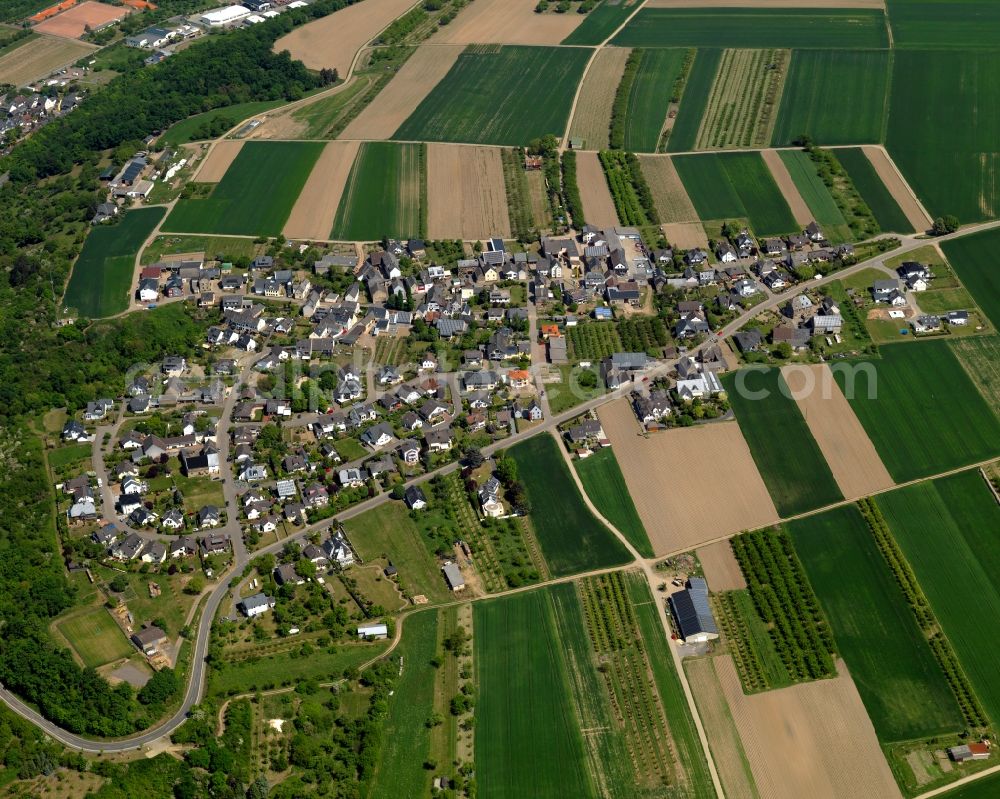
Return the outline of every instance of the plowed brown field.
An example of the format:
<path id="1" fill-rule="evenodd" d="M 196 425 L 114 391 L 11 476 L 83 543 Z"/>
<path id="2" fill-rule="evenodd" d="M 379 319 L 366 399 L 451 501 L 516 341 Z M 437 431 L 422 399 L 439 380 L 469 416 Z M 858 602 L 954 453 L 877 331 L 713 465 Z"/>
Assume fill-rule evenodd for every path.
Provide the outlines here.
<path id="1" fill-rule="evenodd" d="M 604 149 L 608 147 L 611 115 L 616 92 L 621 79 L 630 50 L 626 48 L 605 48 L 599 51 L 592 64 L 583 83 L 570 130 L 571 137 L 578 137 L 583 139 L 588 149 Z"/>
<path id="2" fill-rule="evenodd" d="M 325 240 L 329 238 L 344 187 L 360 146 L 360 141 L 328 143 L 316 163 L 294 206 L 283 231 L 285 237 L 313 240 Z"/>
<path id="3" fill-rule="evenodd" d="M 577 177 L 585 216 L 588 223 L 599 227 L 614 226 L 620 224 L 604 173 L 596 152 L 579 151 L 577 155 Z"/>
<path id="4" fill-rule="evenodd" d="M 813 216 L 794 183 L 788 170 L 777 151 L 772 149 L 766 149 L 762 151 L 763 159 L 789 206 L 796 223 L 804 227 L 813 221 Z"/>
<path id="5" fill-rule="evenodd" d="M 194 177 L 194 182 L 216 183 L 220 181 L 238 155 L 245 143 L 241 140 L 221 140 L 212 145 L 210 153 L 206 156 Z"/>
<path id="6" fill-rule="evenodd" d="M 696 552 L 701 563 L 705 578 L 713 592 L 744 589 L 747 585 L 728 541 L 722 541 L 700 548 Z"/>
<path id="7" fill-rule="evenodd" d="M 511 237 L 508 209 L 502 169 L 501 152 L 499 148 L 429 143 L 427 157 L 428 203 L 428 236 L 433 239 L 454 238 L 469 240 L 480 240 L 490 236 Z"/>
<path id="8" fill-rule="evenodd" d="M 52 71 L 71 63 L 96 49 L 94 45 L 62 38 L 48 37 L 43 36 L 31 39 L 0 56 L 0 83 L 21 86 L 36 79 L 49 75 Z"/>
<path id="9" fill-rule="evenodd" d="M 929 215 L 925 212 L 883 148 L 879 146 L 867 145 L 862 148 L 878 175 L 894 198 L 917 232 L 927 231 L 933 223 Z"/>
<path id="10" fill-rule="evenodd" d="M 440 29 L 431 40 L 433 44 L 510 44 L 533 45 L 557 44 L 569 35 L 584 19 L 584 15 L 573 13 L 534 13 L 535 0 L 474 0 L 459 13 L 455 20 Z"/>

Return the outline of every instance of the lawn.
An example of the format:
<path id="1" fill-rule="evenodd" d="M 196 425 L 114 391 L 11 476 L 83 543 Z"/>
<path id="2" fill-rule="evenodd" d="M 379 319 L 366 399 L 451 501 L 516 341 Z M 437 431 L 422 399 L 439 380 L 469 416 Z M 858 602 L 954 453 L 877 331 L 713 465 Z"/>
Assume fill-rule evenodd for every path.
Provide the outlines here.
<path id="1" fill-rule="evenodd" d="M 899 233 L 914 233 L 913 227 L 886 186 L 878 175 L 872 163 L 860 148 L 845 148 L 834 151 L 837 159 L 847 172 L 859 194 L 871 210 L 881 230 Z"/>
<path id="2" fill-rule="evenodd" d="M 91 230 L 73 269 L 64 300 L 64 306 L 76 309 L 81 316 L 95 318 L 108 316 L 127 310 L 133 277 L 135 257 L 142 245 L 163 217 L 164 209 L 159 207 L 128 210 L 119 223 L 99 225 Z"/>
<path id="3" fill-rule="evenodd" d="M 451 69 L 396 132 L 393 138 L 410 141 L 444 141 L 507 145 L 525 145 L 535 138 L 553 133 L 559 135 L 565 130 L 576 88 L 590 55 L 588 49 L 509 46 L 471 46 L 465 50 Z"/>
<path id="4" fill-rule="evenodd" d="M 833 41 L 845 49 L 879 49 L 889 46 L 882 9 L 831 9 L 697 8 L 646 8 L 639 12 L 615 38 L 612 43 L 619 46 L 647 47 L 703 46 L 729 48 L 828 48 Z"/>
<path id="5" fill-rule="evenodd" d="M 549 401 L 550 411 L 554 414 L 559 414 L 589 400 L 606 393 L 606 389 L 595 367 L 584 369 L 578 366 L 570 365 L 562 365 L 557 367 L 561 376 L 560 382 L 556 383 L 546 384 L 546 390 Z M 595 387 L 588 388 L 581 385 L 579 376 L 585 372 L 590 372 L 596 376 Z"/>
<path id="6" fill-rule="evenodd" d="M 410 238 L 422 235 L 421 220 L 427 210 L 420 207 L 426 194 L 426 144 L 398 144 L 387 142 L 364 142 L 353 165 L 337 211 L 331 238 L 352 241 L 376 241 L 385 237 Z"/>
<path id="7" fill-rule="evenodd" d="M 969 51 L 895 51 L 891 97 L 886 144 L 893 158 L 932 216 L 955 214 L 963 224 L 995 217 L 1000 209 L 1000 77 L 1000 52 Z"/>
<path id="8" fill-rule="evenodd" d="M 961 49 L 996 49 L 1000 40 L 1000 5 L 993 0 L 887 0 L 888 9 L 895 48 L 940 49 L 948 48 Z"/>
<path id="9" fill-rule="evenodd" d="M 943 243 L 942 248 L 952 267 L 962 282 L 975 298 L 977 303 L 996 328 L 1000 328 L 1000 268 L 996 256 L 997 248 L 1000 244 L 1000 229 L 995 229 Z"/>
<path id="10" fill-rule="evenodd" d="M 711 88 L 719 68 L 723 51 L 719 49 L 699 49 L 687 79 L 676 118 L 672 127 L 667 149 L 671 152 L 681 152 L 693 150 L 703 115 L 706 109 Z"/>
<path id="11" fill-rule="evenodd" d="M 870 144 L 882 141 L 885 121 L 889 67 L 889 52 L 884 50 L 795 50 L 783 89 L 779 111 L 772 137 L 772 145 L 791 145 L 800 135 L 806 134 L 819 145 Z"/>
<path id="12" fill-rule="evenodd" d="M 653 557 L 654 553 L 643 525 L 638 515 L 627 485 L 612 448 L 605 448 L 586 459 L 574 461 L 574 465 L 587 493 L 591 500 L 605 518 L 615 525 L 644 557 Z"/>
<path id="13" fill-rule="evenodd" d="M 848 667 L 881 742 L 901 741 L 961 730 L 964 722 L 948 685 L 902 593 L 878 549 L 868 527 L 856 505 L 849 505 L 787 524 L 801 562 L 832 627 L 837 646 Z"/>
<path id="14" fill-rule="evenodd" d="M 817 173 L 816 164 L 806 152 L 783 150 L 778 153 L 802 198 L 830 241 L 834 243 L 840 243 L 852 239 L 851 229 L 828 188 Z"/>
<path id="15" fill-rule="evenodd" d="M 759 152 L 733 152 L 676 156 L 673 162 L 701 220 L 726 220 L 747 218 L 756 235 L 765 236 L 793 232 L 799 229 L 788 205 Z"/>
<path id="16" fill-rule="evenodd" d="M 578 572 L 626 563 L 631 559 L 629 553 L 617 538 L 587 510 L 559 449 L 560 444 L 548 435 L 538 435 L 518 444 L 508 451 L 517 463 L 519 476 L 524 485 L 531 508 L 530 516 L 543 554 L 554 577 L 562 576 Z"/>
<path id="17" fill-rule="evenodd" d="M 674 84 L 680 73 L 687 51 L 683 49 L 650 49 L 642 51 L 638 70 L 629 95 L 625 119 L 625 150 L 650 153 L 656 152 Z"/>
<path id="18" fill-rule="evenodd" d="M 248 262 L 255 257 L 257 247 L 252 238 L 242 238 L 227 236 L 188 236 L 164 235 L 157 236 L 143 252 L 140 261 L 144 265 L 159 261 L 165 255 L 200 252 L 204 252 L 206 259 L 217 258 L 224 262 L 232 262 L 238 259 L 244 259 Z"/>
<path id="19" fill-rule="evenodd" d="M 58 471 L 81 464 L 90 459 L 93 451 L 92 444 L 85 443 L 83 444 L 73 444 L 59 447 L 46 453 L 47 460 L 53 471 Z"/>
<path id="20" fill-rule="evenodd" d="M 67 640 L 87 668 L 96 668 L 105 664 L 127 657 L 135 651 L 108 611 L 102 605 L 73 614 L 62 620 L 56 622 L 57 629 Z"/>
<path id="21" fill-rule="evenodd" d="M 843 498 L 830 469 L 809 429 L 795 400 L 789 397 L 780 370 L 773 368 L 748 370 L 723 376 L 723 382 L 742 431 L 758 469 L 779 512 L 784 518 L 836 502 Z M 751 394 L 765 389 L 767 396 L 755 400 Z M 743 381 L 743 391 L 738 388 L 739 380 Z"/>
<path id="22" fill-rule="evenodd" d="M 189 117 L 171 126 L 160 138 L 158 143 L 168 147 L 172 147 L 197 140 L 214 139 L 230 128 L 242 121 L 283 104 L 286 100 L 273 100 L 241 103 L 219 108 Z"/>
<path id="23" fill-rule="evenodd" d="M 894 480 L 902 482 L 979 462 L 1000 455 L 1000 423 L 963 368 L 945 340 L 932 340 L 905 346 L 887 346 L 882 348 L 880 360 L 870 361 L 871 367 L 854 371 L 855 362 L 848 364 L 848 371 L 833 369 L 837 380 Z"/>
<path id="24" fill-rule="evenodd" d="M 250 141 L 245 144 L 221 180 L 206 199 L 181 199 L 164 224 L 164 229 L 188 233 L 214 233 L 238 235 L 279 235 L 312 169 L 324 146 L 323 142 L 272 142 Z"/>
<path id="25" fill-rule="evenodd" d="M 1000 641 L 996 634 L 1000 627 L 1000 507 L 979 470 L 970 470 L 940 480 L 927 481 L 879 496 L 876 501 L 919 581 L 944 632 L 956 652 L 978 698 L 994 723 L 1000 720 L 1000 686 L 996 679 L 997 662 L 1000 657 Z"/>
<path id="26" fill-rule="evenodd" d="M 615 32 L 634 10 L 636 5 L 635 0 L 628 0 L 617 2 L 610 2 L 606 0 L 589 12 L 584 20 L 561 44 L 568 45 L 598 45 Z"/>
<path id="27" fill-rule="evenodd" d="M 476 773 L 480 796 L 489 799 L 499 798 L 589 796 L 597 794 L 587 770 L 584 745 L 573 707 L 570 677 L 555 616 L 552 589 L 540 589 L 500 599 L 474 603 L 474 660 L 479 694 L 476 708 L 475 745 Z"/>

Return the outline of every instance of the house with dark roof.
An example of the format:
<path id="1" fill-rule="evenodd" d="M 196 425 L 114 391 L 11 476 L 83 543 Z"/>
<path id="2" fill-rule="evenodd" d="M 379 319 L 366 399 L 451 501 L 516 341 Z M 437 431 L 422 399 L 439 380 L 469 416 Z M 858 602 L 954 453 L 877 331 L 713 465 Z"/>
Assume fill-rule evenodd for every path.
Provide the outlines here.
<path id="1" fill-rule="evenodd" d="M 670 596 L 668 602 L 678 628 L 680 637 L 687 643 L 699 643 L 719 638 L 718 628 L 709 605 L 707 582 L 703 578 L 692 577 L 687 581 L 685 589 Z"/>

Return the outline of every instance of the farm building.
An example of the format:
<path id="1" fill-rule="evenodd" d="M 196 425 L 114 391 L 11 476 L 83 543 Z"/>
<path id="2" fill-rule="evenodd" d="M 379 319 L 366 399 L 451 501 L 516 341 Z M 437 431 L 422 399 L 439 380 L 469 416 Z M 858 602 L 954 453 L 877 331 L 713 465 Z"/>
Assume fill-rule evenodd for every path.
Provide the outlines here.
<path id="1" fill-rule="evenodd" d="M 388 628 L 386 624 L 371 624 L 358 627 L 358 637 L 365 640 L 380 639 L 386 639 L 388 636 Z"/>
<path id="2" fill-rule="evenodd" d="M 465 582 L 457 565 L 449 562 L 442 567 L 442 572 L 451 591 L 459 591 L 465 589 Z"/>
<path id="3" fill-rule="evenodd" d="M 682 638 L 687 643 L 698 643 L 718 638 L 718 629 L 709 605 L 707 583 L 703 578 L 691 577 L 687 582 L 685 589 L 670 596 L 668 600 Z"/>
<path id="4" fill-rule="evenodd" d="M 983 760 L 988 759 L 991 753 L 989 744 L 981 742 L 976 742 L 953 747 L 947 750 L 949 757 L 954 761 L 960 763 L 970 760 Z"/>
<path id="5" fill-rule="evenodd" d="M 149 655 L 155 654 L 158 650 L 159 646 L 167 642 L 168 638 L 163 630 L 156 626 L 150 625 L 138 631 L 131 636 L 132 641 L 144 654 Z"/>

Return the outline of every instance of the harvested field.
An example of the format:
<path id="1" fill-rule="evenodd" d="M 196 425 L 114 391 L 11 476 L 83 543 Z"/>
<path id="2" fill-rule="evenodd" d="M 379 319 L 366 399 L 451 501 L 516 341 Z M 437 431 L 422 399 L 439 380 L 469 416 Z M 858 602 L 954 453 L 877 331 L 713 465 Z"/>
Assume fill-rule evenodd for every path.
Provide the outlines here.
<path id="1" fill-rule="evenodd" d="M 194 182 L 219 183 L 242 149 L 245 141 L 239 140 L 223 140 L 215 143 L 208 155 L 204 159 L 194 177 Z"/>
<path id="2" fill-rule="evenodd" d="M 599 414 L 603 427 L 614 448 L 637 509 L 655 553 L 677 552 L 730 534 L 776 522 L 778 514 L 755 465 L 737 423 L 725 422 L 671 430 L 644 438 L 639 435 L 639 425 L 627 400 L 621 399 L 600 407 Z"/>
<path id="3" fill-rule="evenodd" d="M 84 55 L 95 50 L 95 46 L 81 42 L 68 41 L 62 38 L 39 37 L 26 39 L 22 44 L 0 56 L 0 84 L 9 84 L 19 86 L 48 75 L 53 71 L 77 60 Z"/>
<path id="4" fill-rule="evenodd" d="M 345 185 L 360 147 L 360 141 L 332 142 L 325 146 L 292 210 L 283 232 L 286 237 L 313 240 L 324 240 L 329 237 Z"/>
<path id="5" fill-rule="evenodd" d="M 814 218 L 807 204 L 803 199 L 796 186 L 778 151 L 771 149 L 762 150 L 762 156 L 782 194 L 787 202 L 794 218 L 798 224 L 805 226 Z"/>
<path id="6" fill-rule="evenodd" d="M 331 68 L 337 70 L 342 78 L 347 76 L 357 52 L 392 22 L 414 5 L 413 0 L 366 0 L 362 3 L 356 3 L 298 28 L 277 40 L 274 46 L 276 53 L 288 49 L 292 58 L 302 60 L 306 67 L 313 69 Z"/>
<path id="7" fill-rule="evenodd" d="M 860 498 L 895 485 L 864 429 L 851 408 L 826 364 L 783 366 L 782 374 L 843 495 L 848 499 Z M 804 390 L 810 381 L 815 387 L 811 390 Z"/>
<path id="8" fill-rule="evenodd" d="M 35 26 L 34 30 L 39 33 L 74 39 L 82 37 L 88 30 L 97 30 L 121 19 L 131 13 L 132 9 L 113 6 L 91 0 L 87 0 Z"/>
<path id="9" fill-rule="evenodd" d="M 432 39 L 433 44 L 500 44 L 553 45 L 559 43 L 573 32 L 586 17 L 575 13 L 534 13 L 535 0 L 476 0 L 463 9 L 449 25 L 443 27 Z"/>
<path id="10" fill-rule="evenodd" d="M 815 799 L 854 799 L 859 796 L 887 798 L 901 795 L 883 755 L 873 728 L 856 688 L 843 663 L 838 664 L 839 677 L 749 696 L 745 695 L 732 659 L 726 654 L 714 659 L 715 670 L 741 737 L 760 795 L 779 799 L 800 799 L 805 796 Z M 790 750 L 797 753 L 793 759 L 785 756 Z"/>
<path id="11" fill-rule="evenodd" d="M 882 9 L 885 5 L 884 0 L 795 0 L 791 3 L 787 0 L 648 0 L 644 7 L 653 8 L 702 8 L 706 7 L 719 8 L 787 8 L 791 6 L 798 8 L 867 8 Z"/>
<path id="12" fill-rule="evenodd" d="M 496 234 L 510 239 L 511 233 L 500 148 L 474 147 L 432 143 L 428 145 L 427 160 L 428 236 L 433 239 L 447 239 L 480 240 Z"/>
<path id="13" fill-rule="evenodd" d="M 619 225 L 620 221 L 606 181 L 603 169 L 596 152 L 580 151 L 577 155 L 577 175 L 585 217 L 590 223 L 598 226 Z"/>
<path id="14" fill-rule="evenodd" d="M 582 138 L 587 148 L 597 150 L 609 147 L 609 129 L 613 105 L 617 88 L 620 82 L 630 50 L 625 48 L 605 48 L 599 51 L 583 83 L 570 129 L 570 136 Z"/>
<path id="15" fill-rule="evenodd" d="M 932 225 L 933 221 L 923 209 L 910 189 L 882 147 L 873 145 L 867 145 L 862 147 L 864 153 L 872 164 L 876 172 L 916 231 L 920 232 L 928 230 Z"/>
<path id="16" fill-rule="evenodd" d="M 347 139 L 386 140 L 409 116 L 426 96 L 449 71 L 462 51 L 463 47 L 456 45 L 436 47 L 425 46 L 419 47 L 387 85 L 363 111 L 344 130 L 338 138 Z"/>
<path id="17" fill-rule="evenodd" d="M 674 248 L 687 249 L 703 248 L 707 250 L 709 246 L 707 234 L 703 226 L 698 221 L 688 223 L 667 223 L 660 226 L 668 241 Z"/>
<path id="18" fill-rule="evenodd" d="M 716 592 L 745 589 L 747 584 L 736 560 L 728 541 L 721 541 L 705 547 L 699 548 L 696 553 L 701 563 L 705 578 L 708 582 L 711 590 Z"/>
<path id="19" fill-rule="evenodd" d="M 668 223 L 685 222 L 698 222 L 699 218 L 671 158 L 666 156 L 638 155 L 641 168 L 652 193 L 654 202 L 662 220 Z"/>

